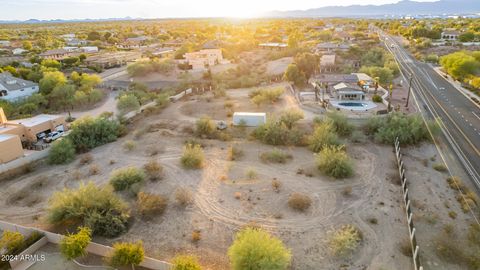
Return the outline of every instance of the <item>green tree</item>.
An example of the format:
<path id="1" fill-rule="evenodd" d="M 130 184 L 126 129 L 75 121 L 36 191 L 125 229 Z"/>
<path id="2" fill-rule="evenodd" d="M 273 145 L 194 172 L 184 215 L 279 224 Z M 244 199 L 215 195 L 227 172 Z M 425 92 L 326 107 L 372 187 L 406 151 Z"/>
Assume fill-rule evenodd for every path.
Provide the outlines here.
<path id="1" fill-rule="evenodd" d="M 360 72 L 365 73 L 372 77 L 377 78 L 378 76 L 378 82 L 383 85 L 387 85 L 393 82 L 393 72 L 391 69 L 383 67 L 371 66 L 363 66 L 360 70 Z"/>
<path id="2" fill-rule="evenodd" d="M 139 101 L 135 95 L 131 94 L 125 94 L 121 96 L 120 97 L 117 102 L 117 109 L 121 112 L 119 113 L 124 114 L 131 111 L 135 111 L 139 109 L 140 105 Z"/>
<path id="3" fill-rule="evenodd" d="M 40 81 L 39 84 L 40 92 L 44 95 L 49 95 L 55 87 L 59 86 L 60 85 L 66 84 L 67 80 L 63 73 L 58 71 L 51 71 L 49 72 L 45 72 L 43 77 Z"/>
<path id="4" fill-rule="evenodd" d="M 87 254 L 86 249 L 91 240 L 91 234 L 92 232 L 90 228 L 84 227 L 79 227 L 77 234 L 68 234 L 67 236 L 63 237 L 60 243 L 60 250 L 63 256 L 68 260 L 72 260 L 81 257 L 85 256 Z"/>
<path id="5" fill-rule="evenodd" d="M 23 41 L 22 43 L 23 49 L 27 50 L 31 50 L 32 48 L 32 43 L 29 41 Z"/>
<path id="6" fill-rule="evenodd" d="M 77 151 L 78 152 L 83 152 L 96 147 L 116 140 L 119 134 L 120 126 L 118 122 L 114 120 L 110 120 L 102 117 L 94 118 L 88 116 L 78 119 L 72 123 L 69 136 Z"/>
<path id="7" fill-rule="evenodd" d="M 230 261 L 233 270 L 243 270 L 247 269 L 252 270 L 283 270 L 288 269 L 291 261 L 291 253 L 280 240 L 272 236 L 262 229 L 251 228 L 247 228 L 239 232 L 238 232 L 232 245 L 228 250 L 228 254 Z"/>
<path id="8" fill-rule="evenodd" d="M 285 81 L 293 82 L 295 85 L 300 86 L 304 84 L 305 84 L 306 78 L 305 79 L 305 74 L 302 72 L 300 70 L 296 64 L 289 64 L 286 71 L 285 72 L 283 77 Z"/>
<path id="9" fill-rule="evenodd" d="M 64 111 L 68 111 L 70 115 L 70 109 L 73 107 L 75 99 L 74 97 L 75 93 L 75 86 L 70 84 L 62 84 L 56 86 L 49 95 L 50 102 L 52 106 L 53 107 L 58 109 L 59 108 L 63 108 Z"/>
<path id="10" fill-rule="evenodd" d="M 113 251 L 110 257 L 110 264 L 114 267 L 127 266 L 131 265 L 132 269 L 135 269 L 135 266 L 137 266 L 143 261 L 144 257 L 144 253 L 143 242 L 139 241 L 135 243 L 127 243 L 123 242 L 119 243 L 114 243 L 113 247 Z"/>
<path id="11" fill-rule="evenodd" d="M 61 63 L 56 60 L 52 59 L 44 59 L 43 61 L 42 59 L 41 65 L 48 68 L 53 68 L 59 70 L 61 69 L 62 65 Z"/>
<path id="12" fill-rule="evenodd" d="M 304 73 L 306 78 L 308 79 L 309 78 L 314 74 L 317 69 L 319 64 L 319 60 L 318 56 L 311 53 L 300 53 L 302 54 L 297 54 L 297 55 L 294 60 L 295 63 L 300 71 Z"/>
<path id="13" fill-rule="evenodd" d="M 293 31 L 289 34 L 287 43 L 289 48 L 297 48 L 302 38 L 302 35 L 297 31 Z"/>
<path id="14" fill-rule="evenodd" d="M 48 158 L 48 162 L 51 164 L 65 164 L 70 162 L 74 159 L 75 155 L 75 148 L 73 144 L 69 139 L 65 138 L 66 139 L 59 140 L 54 142 L 49 152 Z"/>
<path id="15" fill-rule="evenodd" d="M 470 31 L 463 33 L 459 35 L 458 39 L 460 40 L 458 41 L 465 42 L 473 42 L 475 39 L 475 33 Z"/>

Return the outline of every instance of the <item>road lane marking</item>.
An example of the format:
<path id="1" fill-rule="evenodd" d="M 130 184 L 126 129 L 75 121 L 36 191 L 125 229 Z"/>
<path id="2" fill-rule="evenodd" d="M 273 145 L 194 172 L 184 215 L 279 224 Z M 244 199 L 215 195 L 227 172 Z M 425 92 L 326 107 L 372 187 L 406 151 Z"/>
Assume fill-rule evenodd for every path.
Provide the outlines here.
<path id="1" fill-rule="evenodd" d="M 472 111 L 472 114 L 478 118 L 479 120 L 480 118 L 476 113 Z"/>

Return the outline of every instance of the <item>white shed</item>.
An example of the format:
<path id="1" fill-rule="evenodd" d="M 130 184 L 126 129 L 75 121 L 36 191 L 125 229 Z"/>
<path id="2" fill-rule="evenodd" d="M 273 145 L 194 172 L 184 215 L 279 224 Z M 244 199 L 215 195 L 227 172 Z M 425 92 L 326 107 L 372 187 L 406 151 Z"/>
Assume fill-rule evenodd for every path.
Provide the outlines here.
<path id="1" fill-rule="evenodd" d="M 246 126 L 253 127 L 259 126 L 266 123 L 266 113 L 261 113 L 241 112 L 235 112 L 233 115 L 233 125 L 237 126 L 242 124 L 242 123 L 246 125 Z"/>

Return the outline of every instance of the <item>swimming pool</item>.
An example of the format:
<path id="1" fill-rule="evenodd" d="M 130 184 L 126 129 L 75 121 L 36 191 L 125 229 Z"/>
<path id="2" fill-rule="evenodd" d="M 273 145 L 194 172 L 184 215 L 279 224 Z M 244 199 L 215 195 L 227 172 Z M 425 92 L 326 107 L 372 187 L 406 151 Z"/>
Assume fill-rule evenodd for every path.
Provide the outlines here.
<path id="1" fill-rule="evenodd" d="M 339 102 L 338 105 L 349 107 L 367 107 L 368 105 L 368 104 L 361 102 Z"/>
<path id="2" fill-rule="evenodd" d="M 378 106 L 374 103 L 370 101 L 350 101 L 332 100 L 334 101 L 330 101 L 331 105 L 339 109 L 342 109 L 350 111 L 368 111 L 377 107 Z"/>

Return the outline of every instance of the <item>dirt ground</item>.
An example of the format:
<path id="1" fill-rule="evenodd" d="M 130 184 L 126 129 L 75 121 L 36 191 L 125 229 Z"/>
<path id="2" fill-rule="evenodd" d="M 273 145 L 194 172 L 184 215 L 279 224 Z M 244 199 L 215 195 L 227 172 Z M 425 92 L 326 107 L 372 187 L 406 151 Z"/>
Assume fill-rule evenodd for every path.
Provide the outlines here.
<path id="1" fill-rule="evenodd" d="M 399 245 L 408 235 L 405 214 L 402 208 L 402 196 L 392 147 L 368 143 L 363 145 L 347 143 L 347 151 L 354 161 L 355 175 L 347 180 L 334 180 L 319 173 L 315 167 L 313 153 L 304 147 L 277 147 L 291 154 L 293 158 L 285 164 L 269 164 L 261 162 L 259 155 L 274 148 L 240 136 L 231 141 L 205 140 L 195 139 L 204 145 L 206 160 L 204 168 L 197 170 L 185 170 L 180 165 L 183 143 L 192 137 L 190 131 L 195 118 L 205 114 L 215 119 L 227 119 L 226 110 L 222 109 L 225 99 L 208 101 L 203 97 L 193 97 L 186 101 L 173 103 L 161 113 L 144 117 L 132 125 L 131 130 L 140 130 L 150 125 L 149 131 L 139 137 L 134 137 L 133 132 L 115 142 L 94 149 L 90 153 L 93 157 L 92 163 L 101 168 L 97 175 L 88 174 L 90 165 L 79 165 L 79 159 L 68 165 L 39 167 L 33 172 L 2 183 L 0 194 L 0 219 L 25 225 L 50 228 L 44 219 L 48 200 L 53 193 L 66 187 L 75 188 L 83 181 L 92 181 L 98 184 L 107 184 L 112 170 L 129 166 L 141 167 L 153 158 L 163 165 L 166 177 L 156 182 L 146 181 L 143 190 L 169 197 L 169 204 L 164 214 L 149 220 L 135 216 L 128 232 L 116 239 L 95 238 L 100 243 L 111 244 L 116 241 L 128 241 L 143 240 L 147 256 L 169 261 L 175 254 L 183 252 L 197 254 L 209 269 L 221 270 L 228 269 L 227 251 L 233 240 L 235 232 L 245 225 L 254 222 L 282 239 L 293 255 L 292 269 L 385 269 L 400 270 L 412 268 L 411 258 L 402 254 Z M 344 224 L 354 224 L 362 233 L 362 245 L 352 254 L 344 259 L 333 256 L 329 250 L 327 240 L 330 231 Z M 416 194 L 421 201 L 426 196 L 422 192 L 430 190 L 440 196 L 445 189 L 445 184 L 431 185 L 428 179 L 434 177 L 434 170 L 406 157 L 409 172 L 421 172 L 418 178 L 421 183 Z M 313 200 L 312 206 L 304 213 L 294 211 L 287 206 L 288 197 L 293 191 L 308 194 Z M 245 111 L 257 109 L 246 100 L 247 89 L 227 91 L 237 110 Z M 188 188 L 194 195 L 194 203 L 185 209 L 175 202 L 174 191 L 180 187 Z M 281 102 L 261 109 L 274 113 L 294 104 L 289 95 L 284 95 Z M 243 150 L 244 156 L 234 162 L 227 159 L 227 148 L 234 144 Z M 431 144 L 413 150 L 412 157 L 424 159 L 434 154 Z M 137 144 L 131 152 L 121 146 L 127 140 L 134 140 Z M 191 240 L 191 233 L 196 230 L 201 231 L 201 240 L 195 244 Z M 271 183 L 274 178 L 282 183 L 279 193 L 273 191 Z M 253 180 L 246 179 L 247 170 L 255 170 L 259 176 Z M 134 197 L 121 194 L 131 205 L 135 210 Z M 353 189 L 350 195 L 344 195 L 347 188 Z M 306 173 L 296 174 L 300 168 Z M 153 149 L 159 154 L 152 156 Z"/>

